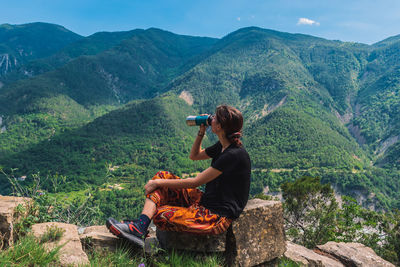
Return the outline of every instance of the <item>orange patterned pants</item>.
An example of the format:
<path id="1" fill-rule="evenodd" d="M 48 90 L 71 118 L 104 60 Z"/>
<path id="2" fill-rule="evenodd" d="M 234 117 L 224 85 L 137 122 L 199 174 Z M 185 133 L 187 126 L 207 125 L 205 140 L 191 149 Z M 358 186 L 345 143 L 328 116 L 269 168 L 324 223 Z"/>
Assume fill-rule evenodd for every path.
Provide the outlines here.
<path id="1" fill-rule="evenodd" d="M 203 193 L 198 189 L 178 189 L 160 188 L 147 195 L 147 198 L 151 199 L 157 205 L 157 211 L 153 218 L 153 221 L 156 226 L 162 230 L 194 233 L 199 234 L 219 234 L 227 230 L 232 221 L 231 219 L 217 215 L 199 204 L 201 197 Z M 180 178 L 166 171 L 160 171 L 152 178 L 155 179 L 181 179 Z"/>

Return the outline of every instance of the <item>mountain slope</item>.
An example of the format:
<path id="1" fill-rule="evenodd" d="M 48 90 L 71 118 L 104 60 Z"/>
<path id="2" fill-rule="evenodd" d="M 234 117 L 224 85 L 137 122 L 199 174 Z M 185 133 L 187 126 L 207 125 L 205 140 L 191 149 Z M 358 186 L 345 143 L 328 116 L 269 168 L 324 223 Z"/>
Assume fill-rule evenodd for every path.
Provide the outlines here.
<path id="1" fill-rule="evenodd" d="M 372 46 L 376 48 L 379 48 L 390 45 L 396 42 L 400 41 L 400 35 L 398 35 L 390 37 L 378 42 L 374 43 Z"/>
<path id="2" fill-rule="evenodd" d="M 246 127 L 244 133 L 249 152 L 252 156 L 254 167 L 263 169 L 270 168 L 293 168 L 297 166 L 302 168 L 323 167 L 332 167 L 340 169 L 347 168 L 354 168 L 361 169 L 365 163 L 358 157 L 363 157 L 363 152 L 348 134 L 343 134 L 334 127 L 340 126 L 332 120 L 330 122 L 302 111 L 296 110 L 296 104 L 291 108 L 292 103 L 288 103 L 285 107 L 278 109 L 262 119 Z M 343 127 L 341 131 L 345 132 Z M 324 115 L 329 118 L 328 114 Z"/>
<path id="3" fill-rule="evenodd" d="M 28 23 L 30 24 L 16 25 L 4 24 L 0 25 L 0 82 L 7 73 L 30 60 L 49 56 L 67 45 L 79 40 L 83 38 L 83 37 L 70 31 L 59 25 L 44 23 Z"/>
<path id="4" fill-rule="evenodd" d="M 383 162 L 392 163 L 397 161 L 393 158 L 400 157 L 399 152 L 395 153 L 396 149 L 390 150 L 391 156 L 385 154 L 391 146 L 398 146 L 400 134 L 400 68 L 400 41 L 398 41 L 376 49 L 369 55 L 368 62 L 360 79 L 360 87 L 355 104 L 356 108 L 352 125 L 356 136 L 359 136 L 361 143 L 366 144 L 371 152 L 380 164 Z M 384 159 L 387 157 L 392 158 L 392 160 Z"/>
<path id="5" fill-rule="evenodd" d="M 197 128 L 185 126 L 185 117 L 189 114 L 194 114 L 194 110 L 182 100 L 176 97 L 166 97 L 143 101 L 135 101 L 120 109 L 111 112 L 78 129 L 64 132 L 40 143 L 20 153 L 6 157 L 0 157 L 0 165 L 18 168 L 17 174 L 31 174 L 36 172 L 66 175 L 69 181 L 69 190 L 79 188 L 84 181 L 92 184 L 103 184 L 106 180 L 108 166 L 132 164 L 138 168 L 145 168 L 155 170 L 165 169 L 178 173 L 194 171 L 205 164 L 192 162 L 188 157 Z"/>

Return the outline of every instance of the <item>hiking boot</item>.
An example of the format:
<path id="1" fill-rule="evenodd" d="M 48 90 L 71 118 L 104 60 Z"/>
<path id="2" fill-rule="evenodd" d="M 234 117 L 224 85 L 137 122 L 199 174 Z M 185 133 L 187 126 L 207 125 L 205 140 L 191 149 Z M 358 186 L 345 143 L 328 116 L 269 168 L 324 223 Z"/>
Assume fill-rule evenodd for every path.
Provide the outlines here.
<path id="1" fill-rule="evenodd" d="M 134 221 L 126 221 L 122 223 L 112 218 L 108 218 L 106 222 L 106 226 L 112 234 L 113 234 L 121 238 L 124 238 L 133 243 L 143 248 L 145 244 L 144 241 L 146 237 L 147 233 L 143 233 Z"/>

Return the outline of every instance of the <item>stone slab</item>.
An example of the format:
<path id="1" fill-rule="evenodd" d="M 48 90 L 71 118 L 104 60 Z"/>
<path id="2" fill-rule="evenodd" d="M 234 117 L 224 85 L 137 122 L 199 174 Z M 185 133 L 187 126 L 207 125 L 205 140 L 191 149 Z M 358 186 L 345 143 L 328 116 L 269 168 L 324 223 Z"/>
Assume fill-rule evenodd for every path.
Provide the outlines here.
<path id="1" fill-rule="evenodd" d="M 59 252 L 60 254 L 60 262 L 62 266 L 79 266 L 89 264 L 88 258 L 86 254 L 83 250 L 81 242 L 78 233 L 77 226 L 70 224 L 55 222 L 51 222 L 47 223 L 43 223 L 32 225 L 32 232 L 34 236 L 40 239 L 42 235 L 46 232 L 49 227 L 56 227 L 66 230 L 60 239 L 61 240 L 50 242 L 45 243 L 45 247 L 50 250 L 51 250 L 58 246 L 63 245 Z"/>
<path id="2" fill-rule="evenodd" d="M 370 248 L 362 244 L 358 243 L 330 242 L 325 243 L 327 244 L 317 246 L 318 249 L 333 256 L 342 262 L 345 266 L 364 267 L 370 266 L 379 267 L 395 267 L 393 264 L 385 260 L 380 257 Z"/>
<path id="3" fill-rule="evenodd" d="M 336 260 L 330 258 L 316 253 L 312 250 L 306 248 L 300 245 L 287 241 L 287 250 L 284 255 L 287 258 L 300 264 L 304 266 L 317 267 L 345 267 L 340 261 Z"/>

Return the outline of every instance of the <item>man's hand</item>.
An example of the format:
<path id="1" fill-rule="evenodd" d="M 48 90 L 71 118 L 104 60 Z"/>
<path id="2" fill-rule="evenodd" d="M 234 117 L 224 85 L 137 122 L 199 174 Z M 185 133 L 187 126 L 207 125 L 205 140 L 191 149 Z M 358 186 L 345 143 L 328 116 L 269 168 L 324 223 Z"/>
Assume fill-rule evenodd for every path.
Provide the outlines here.
<path id="1" fill-rule="evenodd" d="M 157 180 L 149 180 L 145 186 L 144 185 L 145 191 L 145 195 L 149 194 L 151 193 L 159 187 L 158 182 Z"/>

